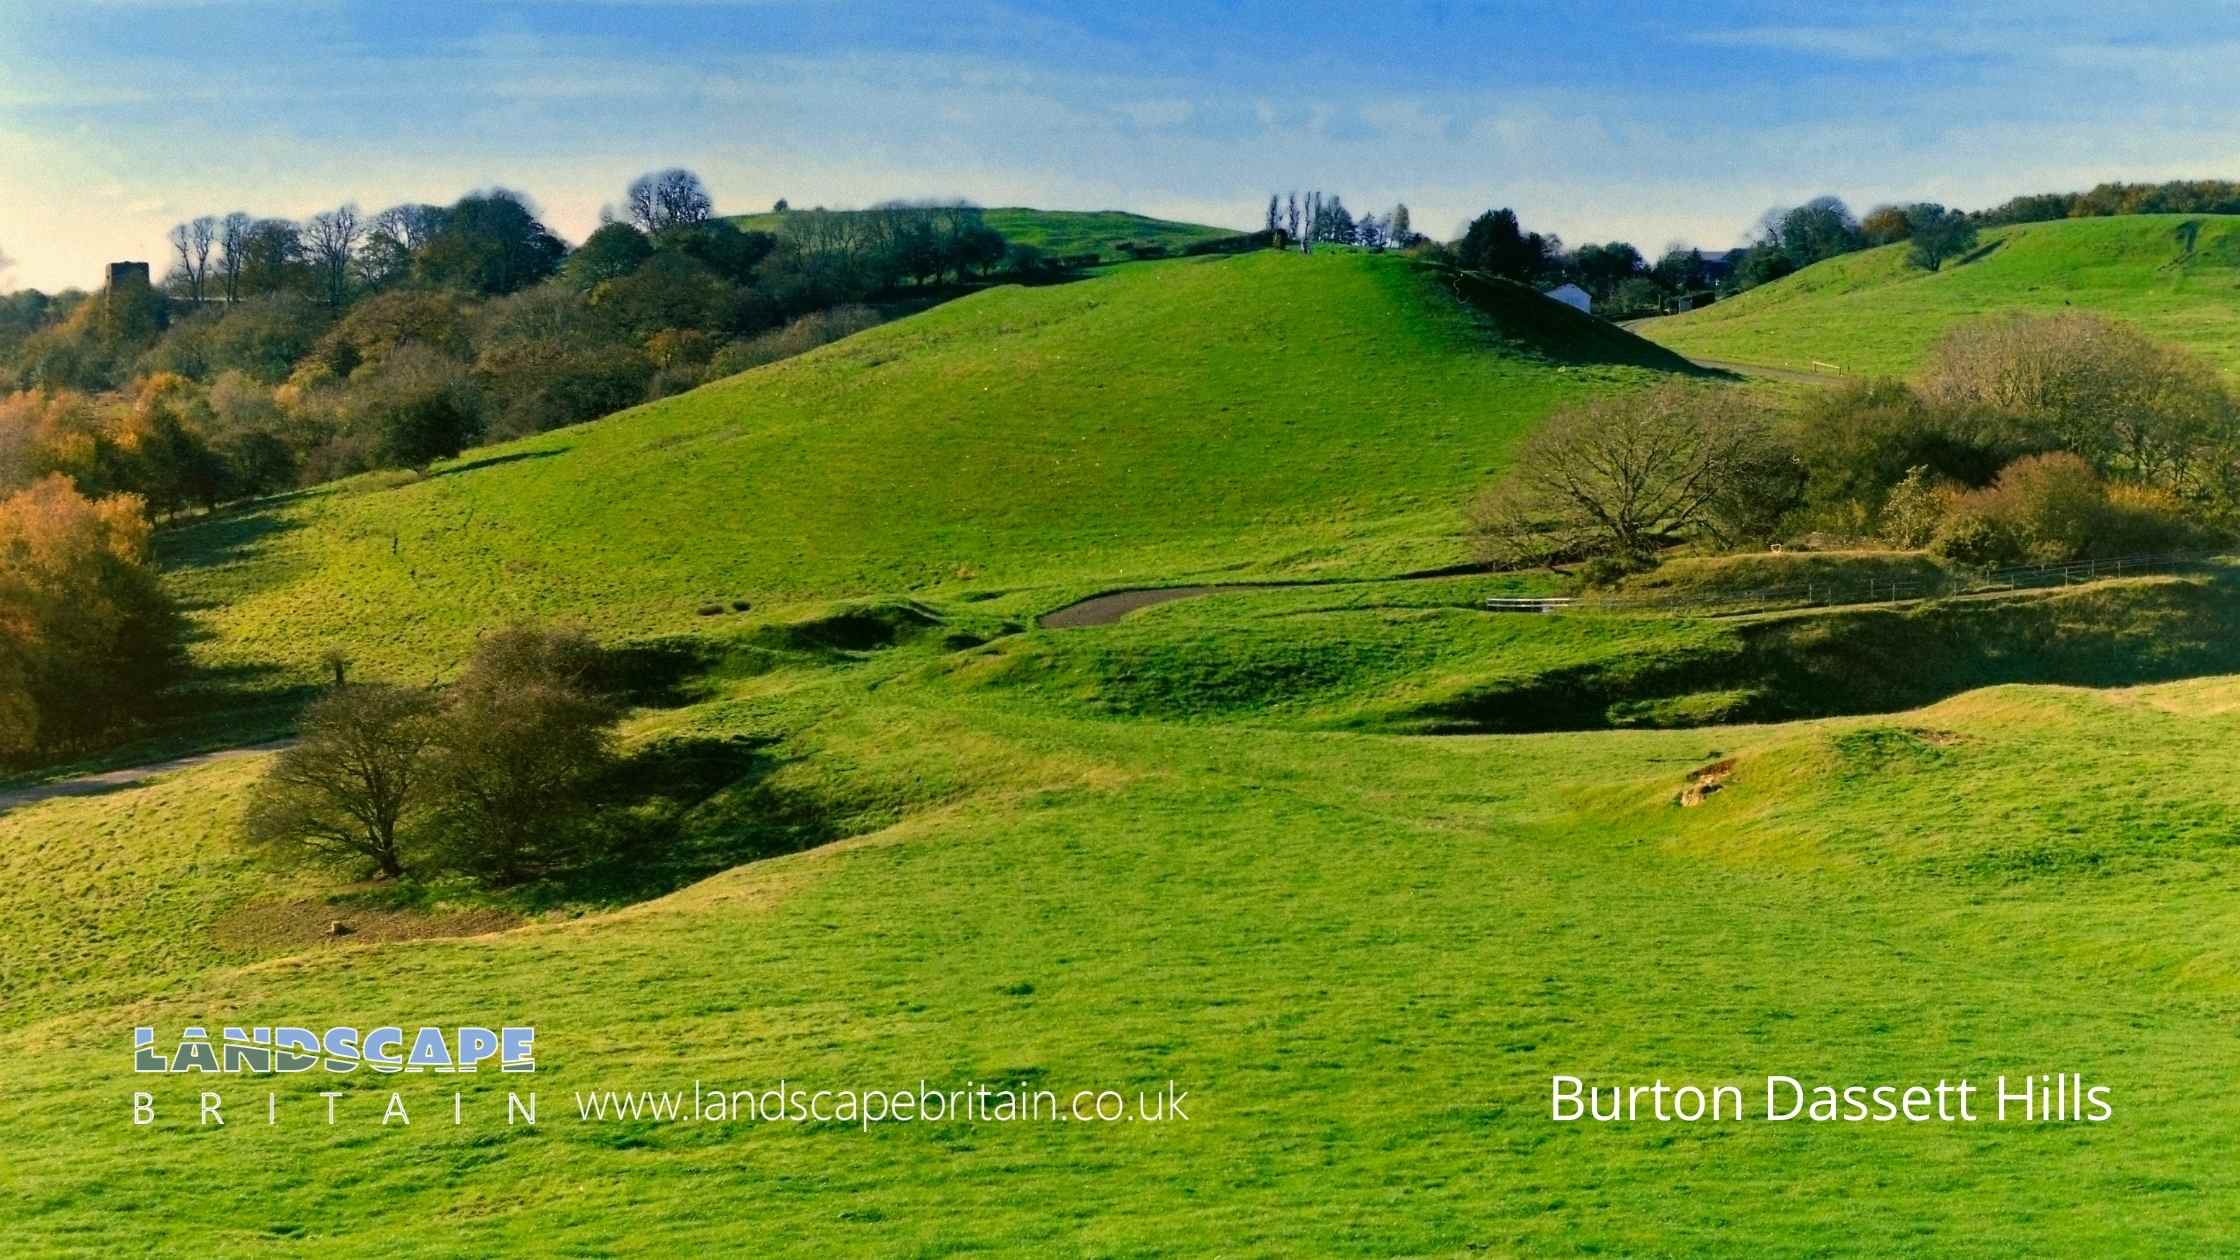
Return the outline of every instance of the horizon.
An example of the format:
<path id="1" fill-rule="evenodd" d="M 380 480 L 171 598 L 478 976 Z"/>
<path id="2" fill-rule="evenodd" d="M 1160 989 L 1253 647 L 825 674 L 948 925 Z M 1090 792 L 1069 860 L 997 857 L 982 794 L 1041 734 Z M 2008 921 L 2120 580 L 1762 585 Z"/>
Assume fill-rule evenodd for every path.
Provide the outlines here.
<path id="1" fill-rule="evenodd" d="M 1387 23 L 1245 3 L 1212 18 L 1172 4 L 1081 16 L 1043 5 L 988 5 L 935 18 L 890 2 L 831 12 L 794 0 L 529 0 L 523 4 L 325 3 L 299 14 L 267 0 L 117 0 L 89 7 L 31 0 L 0 18 L 0 55 L 19 71 L 0 93 L 0 139 L 43 177 L 0 190 L 0 289 L 97 287 L 106 262 L 145 259 L 161 272 L 171 223 L 229 209 L 295 219 L 348 202 L 368 211 L 500 185 L 527 193 L 557 232 L 579 242 L 635 174 L 677 164 L 699 171 L 727 215 L 791 204 L 857 207 L 896 197 L 961 197 L 987 206 L 1116 211 L 1248 229 L 1271 193 L 1319 186 L 1366 210 L 1407 202 L 1422 230 L 1449 237 L 1474 213 L 1500 205 L 1571 244 L 1626 239 L 1651 256 L 1675 240 L 1710 250 L 1740 245 L 1765 209 L 1832 192 L 1855 208 L 1914 198 L 1979 209 L 2016 195 L 2240 171 L 2240 143 L 2221 122 L 2240 94 L 2224 67 L 2240 46 L 2240 14 L 2203 13 L 2176 35 L 2141 10 L 1979 3 L 1797 21 L 1752 1 L 1554 18 L 1513 5 L 1402 4 Z M 211 62 L 242 46 L 263 51 L 254 71 L 212 75 Z M 2100 81 L 2091 101 L 2070 90 L 2080 74 Z"/>

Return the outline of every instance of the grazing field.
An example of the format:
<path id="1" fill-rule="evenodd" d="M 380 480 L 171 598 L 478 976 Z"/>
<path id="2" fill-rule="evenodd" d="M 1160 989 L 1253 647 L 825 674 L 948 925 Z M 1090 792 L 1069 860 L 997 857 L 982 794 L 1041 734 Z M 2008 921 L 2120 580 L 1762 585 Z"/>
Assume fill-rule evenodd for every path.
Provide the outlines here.
<path id="1" fill-rule="evenodd" d="M 288 961 L 205 973 L 121 1008 L 6 1022 L 12 1156 L 0 1170 L 0 1247 L 12 1255 L 135 1249 L 628 1252 L 735 1246 L 776 1254 L 1201 1254 L 1209 1237 L 1234 1255 L 1882 1253 L 2001 1256 L 2043 1248 L 2111 1255 L 2197 1254 L 2220 1247 L 2240 1175 L 2216 1156 L 2240 1129 L 2227 1049 L 2240 1006 L 2240 858 L 2231 829 L 2240 684 L 2225 678 L 2121 692 L 2002 687 L 1912 713 L 1765 727 L 1436 739 L 1042 715 L 908 686 L 939 649 L 928 639 L 855 655 L 819 674 L 741 673 L 656 722 L 784 738 L 785 760 L 849 785 L 869 826 L 838 845 L 744 866 L 634 910 L 471 939 L 325 947 Z M 2059 1071 L 2112 1087 L 2110 1124 L 1552 1124 L 1545 1109 L 1552 1073 L 1609 1081 L 1906 1081 Z M 132 1078 L 126 1032 L 132 1024 L 498 1022 L 538 1028 L 534 1078 L 278 1078 L 277 1125 L 264 1123 L 266 1081 L 230 1082 L 226 1128 L 196 1124 L 197 1078 Z M 770 1088 L 781 1079 L 806 1088 L 1009 1087 L 1187 1092 L 1187 1121 L 823 1123 L 578 1118 L 575 1093 Z M 1727 777 L 1697 808 L 1674 804 L 1692 772 L 1719 763 Z M 535 1089 L 540 1124 L 507 1126 L 505 1091 Z M 131 1089 L 156 1095 L 157 1123 L 128 1128 Z M 379 1123 L 394 1087 L 412 1124 Z"/>
<path id="2" fill-rule="evenodd" d="M 1063 211 L 1016 207 L 985 209 L 984 222 L 1012 243 L 1034 246 L 1053 256 L 1096 255 L 1104 262 L 1124 261 L 1129 257 L 1120 244 L 1159 245 L 1176 254 L 1188 245 L 1238 235 L 1245 230 L 1160 219 L 1125 211 Z M 732 222 L 747 230 L 781 232 L 787 212 L 767 212 L 733 217 Z"/>
<path id="3" fill-rule="evenodd" d="M 2039 592 L 1752 615 L 1489 615 L 1486 596 L 1548 591 L 1553 577 L 1425 574 L 1465 558 L 1459 505 L 1553 406 L 1691 371 L 1676 355 L 1509 284 L 1448 282 L 1399 258 L 1332 251 L 1128 265 L 1075 285 L 995 289 L 612 419 L 474 453 L 411 483 L 346 482 L 168 533 L 169 582 L 190 608 L 200 687 L 261 697 L 259 729 L 340 650 L 357 678 L 444 679 L 479 633 L 512 618 L 582 621 L 616 649 L 612 672 L 634 703 L 602 825 L 634 839 L 588 869 L 513 890 L 368 883 L 252 863 L 238 821 L 260 760 L 246 756 L 83 797 L 0 805 L 1 1254 L 641 1254 L 1163 1256 L 2205 1254 L 2229 1245 L 2240 1104 L 2229 1083 L 2240 1004 L 2239 576 L 2227 565 Z M 1840 1087 L 2076 1072 L 2111 1095 L 2108 1123 L 1552 1122 L 1550 1079 L 1739 1086 L 1759 1113 L 1769 1073 Z M 533 1025 L 535 1074 L 158 1077 L 132 1073 L 133 1028 Z M 1159 1121 L 950 1118 L 879 1123 L 696 1118 L 698 1094 L 806 1090 L 1119 1092 L 1125 1109 L 1172 1087 L 1187 1099 Z M 1637 586 L 1699 593 L 1936 567 L 1908 553 L 1686 558 Z M 1204 594 L 1082 629 L 1039 627 L 1037 614 L 1118 586 L 1294 582 Z M 509 1123 L 508 1094 L 535 1095 L 536 1123 Z M 225 1125 L 201 1122 L 202 1090 L 221 1095 Z"/>
<path id="4" fill-rule="evenodd" d="M 2152 337 L 2183 345 L 2240 374 L 2240 215 L 2138 215 L 2036 223 L 1986 230 L 1976 253 L 1932 273 L 1908 266 L 1904 243 L 1837 257 L 1701 310 L 1634 325 L 1640 334 L 1689 356 L 1793 369 L 1832 370 L 1851 375 L 1910 375 L 1945 329 L 1969 319 L 2005 311 L 2091 310 L 2131 322 Z"/>
<path id="5" fill-rule="evenodd" d="M 1072 285 L 987 291 L 814 352 L 594 423 L 476 452 L 414 484 L 339 483 L 166 535 L 163 558 L 196 619 L 198 660 L 270 683 L 313 677 L 320 653 L 339 646 L 382 673 L 442 674 L 478 629 L 511 617 L 577 618 L 608 637 L 693 628 L 700 612 L 906 592 L 943 600 L 1004 600 L 1023 615 L 1063 602 L 1063 594 L 1140 581 L 1257 574 L 1371 576 L 1464 560 L 1460 502 L 1553 405 L 1604 390 L 1629 388 L 1685 366 L 1667 352 L 1514 287 L 1473 290 L 1467 303 L 1401 258 L 1328 251 L 1149 264 Z"/>

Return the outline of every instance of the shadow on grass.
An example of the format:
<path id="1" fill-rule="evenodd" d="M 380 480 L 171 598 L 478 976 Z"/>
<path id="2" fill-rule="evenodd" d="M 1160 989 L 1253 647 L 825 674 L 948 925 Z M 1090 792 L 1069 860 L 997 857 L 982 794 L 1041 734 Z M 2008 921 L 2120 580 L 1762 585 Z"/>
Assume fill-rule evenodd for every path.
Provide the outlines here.
<path id="1" fill-rule="evenodd" d="M 741 737 L 661 740 L 634 751 L 612 770 L 599 792 L 600 809 L 589 827 L 589 848 L 602 857 L 512 891 L 508 900 L 528 911 L 566 905 L 634 903 L 662 895 L 744 863 L 804 850 L 843 836 L 829 805 L 779 790 L 770 780 L 783 761 L 768 750 L 775 738 Z"/>
<path id="2" fill-rule="evenodd" d="M 431 479 L 452 476 L 520 462 L 546 459 L 567 453 L 572 448 L 562 447 L 543 449 L 491 456 L 446 466 L 429 474 Z"/>
<path id="3" fill-rule="evenodd" d="M 171 527 L 156 533 L 156 547 L 161 568 L 184 571 L 217 567 L 239 560 L 248 552 L 274 538 L 301 528 L 302 522 L 282 514 L 276 501 L 267 505 Z"/>

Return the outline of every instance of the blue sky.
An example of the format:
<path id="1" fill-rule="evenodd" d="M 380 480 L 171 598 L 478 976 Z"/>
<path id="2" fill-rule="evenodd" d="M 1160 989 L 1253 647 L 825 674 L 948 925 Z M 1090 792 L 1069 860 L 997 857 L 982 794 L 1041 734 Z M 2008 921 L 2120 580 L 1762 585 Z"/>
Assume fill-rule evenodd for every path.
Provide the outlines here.
<path id="1" fill-rule="evenodd" d="M 634 173 L 676 163 L 700 170 L 724 209 L 865 204 L 891 196 L 967 196 L 982 203 L 1114 208 L 1250 226 L 1273 189 L 1321 187 L 1364 209 L 1407 201 L 1420 229 L 1445 234 L 1478 209 L 1504 204 L 1569 241 L 1734 244 L 1766 207 L 1833 191 L 1860 209 L 1884 199 L 1929 198 L 1967 206 L 2109 180 L 2240 173 L 2240 8 L 2056 1 L 1902 5 L 1381 3 L 797 3 L 790 0 L 297 0 L 5 0 L 0 3 L 0 253 L 13 261 L 0 286 L 92 284 L 108 258 L 162 258 L 162 232 L 179 217 L 235 209 L 295 217 L 350 200 L 369 210 L 498 183 L 529 192 L 563 234 L 579 239 Z"/>

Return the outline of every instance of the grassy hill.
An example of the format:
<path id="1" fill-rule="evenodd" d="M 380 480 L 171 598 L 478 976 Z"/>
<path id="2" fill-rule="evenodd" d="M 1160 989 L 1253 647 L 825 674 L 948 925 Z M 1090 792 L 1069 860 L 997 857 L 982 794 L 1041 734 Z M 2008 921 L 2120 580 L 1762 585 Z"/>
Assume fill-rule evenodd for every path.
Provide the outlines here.
<path id="1" fill-rule="evenodd" d="M 1671 354 L 1519 289 L 1488 286 L 1461 299 L 1401 258 L 1334 252 L 1152 263 L 1072 285 L 992 290 L 636 411 L 471 455 L 415 485 L 364 481 L 319 489 L 165 536 L 163 556 L 194 615 L 204 664 L 305 675 L 325 646 L 341 646 L 386 673 L 442 671 L 479 627 L 511 617 L 575 618 L 610 636 L 695 628 L 700 608 L 757 608 L 904 591 L 954 600 L 1009 600 L 1023 616 L 1088 588 L 1211 574 L 1389 573 L 1462 560 L 1459 502 L 1551 406 L 1599 390 L 1629 387 L 1682 365 Z"/>
<path id="2" fill-rule="evenodd" d="M 2215 1156 L 2240 1128 L 2225 1049 L 2240 1000 L 2231 749 L 2240 736 L 2240 684 L 2228 679 L 2120 693 L 2006 688 L 1891 717 L 1695 731 L 1428 740 L 1056 715 L 925 695 L 902 680 L 932 644 L 867 654 L 811 717 L 797 677 L 745 676 L 665 723 L 790 729 L 789 764 L 834 774 L 888 819 L 837 846 L 740 868 L 636 910 L 475 939 L 332 945 L 250 968 L 170 961 L 133 1005 L 7 1023 L 11 1157 L 0 1169 L 0 1248 L 30 1257 L 66 1247 L 238 1251 L 339 1245 L 413 1256 L 449 1250 L 637 1253 L 726 1246 L 748 1225 L 771 1254 L 1198 1254 L 1211 1236 L 1239 1255 L 1877 1253 L 1894 1237 L 1937 1255 L 2004 1256 L 2045 1242 L 2099 1255 L 2193 1254 L 2216 1247 L 2240 1174 Z M 1754 1095 L 1767 1072 L 1841 1084 L 2068 1070 L 2114 1088 L 2111 1125 L 1551 1124 L 1545 1110 L 1550 1075 L 1741 1084 Z M 505 1020 L 538 1028 L 535 1077 L 132 1079 L 123 1030 L 135 1023 L 453 1023 Z M 781 1079 L 810 1088 L 1005 1087 L 1188 1091 L 1188 1122 L 816 1124 L 578 1119 L 577 1093 L 771 1088 Z M 1725 789 L 1691 810 L 1673 804 L 1693 770 L 1726 762 Z M 505 1125 L 505 1091 L 535 1089 L 539 1126 Z M 167 790 L 232 792 L 237 770 L 214 766 Z M 193 1122 L 201 1088 L 229 1096 L 227 1129 Z M 126 1089 L 157 1096 L 157 1124 L 126 1128 Z M 378 1123 L 393 1088 L 413 1124 Z M 11 987 L 69 982 L 10 967 Z"/>
<path id="3" fill-rule="evenodd" d="M 1033 245 L 1056 257 L 1096 254 L 1106 262 L 1122 261 L 1130 256 L 1118 248 L 1121 243 L 1157 244 L 1177 253 L 1190 244 L 1237 235 L 1243 230 L 1160 219 L 1124 211 L 1066 211 L 1013 207 L 990 208 L 984 212 L 985 222 L 1013 243 Z M 785 212 L 767 212 L 734 217 L 733 222 L 746 229 L 775 232 L 782 230 Z"/>
<path id="4" fill-rule="evenodd" d="M 249 862 L 238 832 L 254 758 L 207 765 L 98 795 L 0 807 L 1 1255 L 288 1252 L 622 1254 L 967 1255 L 1297 1256 L 2204 1254 L 2226 1243 L 2240 1113 L 2228 1046 L 2240 1013 L 2239 679 L 2231 626 L 2240 585 L 2218 570 L 1995 598 L 1737 617 L 1488 616 L 1471 605 L 1539 577 L 1363 581 L 1461 558 L 1456 504 L 1553 405 L 1683 369 L 1671 354 L 1511 285 L 1444 282 L 1400 259 L 1333 251 L 1133 265 L 1076 285 L 989 291 L 630 414 L 470 455 L 420 482 L 337 485 L 168 534 L 163 543 L 207 673 L 253 687 L 302 682 L 339 646 L 362 676 L 441 677 L 478 631 L 514 615 L 574 619 L 625 642 L 642 694 L 624 748 L 658 842 L 585 876 L 508 894 L 359 884 Z M 2074 1071 L 2112 1090 L 2116 1119 L 2087 1124 L 1553 1123 L 1549 1078 L 1739 1085 L 1759 1109 L 1768 1073 L 1845 1086 Z M 534 1075 L 145 1077 L 130 1073 L 130 1028 L 532 1024 Z M 1187 1092 L 1187 1120 L 815 1122 L 584 1117 L 592 1099 L 772 1089 L 824 1089 Z M 1109 627 L 1040 629 L 1033 614 L 1112 586 L 1258 577 L 1319 580 L 1153 606 Z M 1704 592 L 1817 569 L 1923 563 L 1873 554 L 1692 561 L 1645 582 Z M 537 1096 L 538 1124 L 507 1124 L 507 1093 Z M 197 1123 L 202 1090 L 224 1097 L 225 1127 Z M 129 1124 L 133 1090 L 155 1096 L 156 1122 Z"/>
<path id="5" fill-rule="evenodd" d="M 2015 309 L 2035 311 L 2092 310 L 2135 323 L 2150 335 L 2187 346 L 2240 374 L 2240 216 L 2145 215 L 2034 223 L 1986 231 L 1977 254 L 1933 274 L 1906 265 L 1906 245 L 1893 245 L 1832 259 L 1710 307 L 1637 325 L 1640 334 L 1692 357 L 1858 375 L 1911 373 L 1945 329 L 1975 316 Z"/>

